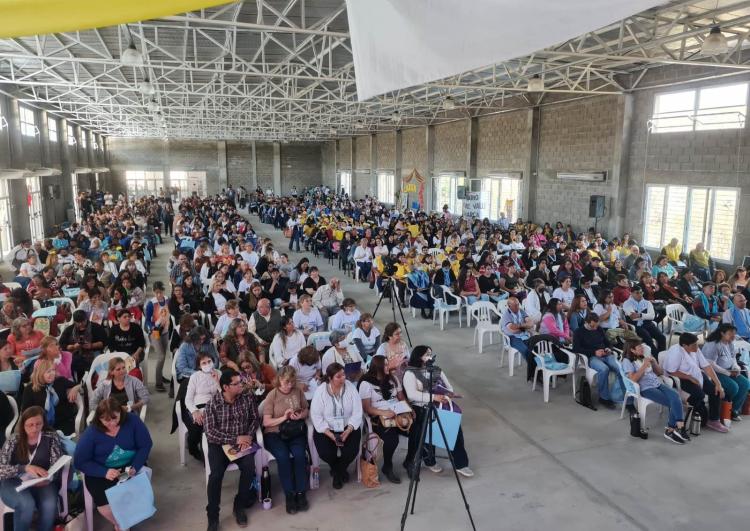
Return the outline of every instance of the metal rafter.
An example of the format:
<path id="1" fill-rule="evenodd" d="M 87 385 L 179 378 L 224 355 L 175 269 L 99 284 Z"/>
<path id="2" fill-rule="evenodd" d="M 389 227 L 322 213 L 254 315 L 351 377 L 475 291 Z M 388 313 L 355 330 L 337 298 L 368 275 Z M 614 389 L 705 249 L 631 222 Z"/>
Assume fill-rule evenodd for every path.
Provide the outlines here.
<path id="1" fill-rule="evenodd" d="M 283 140 L 322 140 L 336 136 L 380 132 L 411 125 L 433 124 L 468 116 L 528 106 L 540 99 L 525 92 L 528 79 L 537 74 L 544 78 L 546 92 L 563 99 L 591 95 L 619 94 L 637 87 L 647 70 L 664 65 L 699 66 L 716 70 L 718 76 L 746 72 L 750 65 L 743 53 L 750 27 L 750 0 L 674 1 L 532 54 L 358 103 L 345 3 L 328 0 L 254 0 L 131 24 L 131 34 L 144 60 L 144 68 L 122 67 L 119 58 L 129 42 L 124 26 L 0 41 L 0 90 L 105 135 L 157 137 Z M 730 51 L 721 57 L 702 57 L 699 49 L 712 24 L 719 23 L 730 44 Z M 153 97 L 138 93 L 138 83 L 148 77 L 157 91 Z M 456 110 L 444 111 L 442 103 L 449 94 L 457 104 Z M 148 110 L 150 100 L 157 102 L 158 111 Z"/>

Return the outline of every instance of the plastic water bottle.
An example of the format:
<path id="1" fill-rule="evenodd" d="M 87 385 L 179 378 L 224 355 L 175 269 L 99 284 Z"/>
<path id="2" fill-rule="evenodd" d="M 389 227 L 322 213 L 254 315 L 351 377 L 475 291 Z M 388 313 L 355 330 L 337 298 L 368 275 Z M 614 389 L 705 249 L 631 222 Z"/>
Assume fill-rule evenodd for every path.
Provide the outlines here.
<path id="1" fill-rule="evenodd" d="M 319 475 L 319 468 L 315 467 L 312 469 L 311 480 L 311 489 L 318 489 L 319 487 L 320 482 Z"/>

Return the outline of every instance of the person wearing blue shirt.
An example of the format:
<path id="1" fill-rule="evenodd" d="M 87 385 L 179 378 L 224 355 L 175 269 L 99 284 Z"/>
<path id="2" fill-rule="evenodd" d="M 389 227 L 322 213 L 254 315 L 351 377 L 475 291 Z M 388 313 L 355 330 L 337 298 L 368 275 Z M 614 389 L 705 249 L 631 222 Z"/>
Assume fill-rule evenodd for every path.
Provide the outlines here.
<path id="1" fill-rule="evenodd" d="M 100 402 L 96 409 L 93 422 L 81 436 L 74 454 L 74 467 L 84 474 L 85 485 L 98 509 L 99 513 L 112 523 L 115 529 L 119 529 L 106 496 L 106 490 L 116 485 L 120 474 L 127 469 L 128 476 L 133 476 L 145 465 L 153 444 L 147 428 L 136 414 L 127 412 L 115 398 L 111 397 Z"/>
<path id="2" fill-rule="evenodd" d="M 176 364 L 176 376 L 178 381 L 188 378 L 196 371 L 196 363 L 198 352 L 205 352 L 211 355 L 216 367 L 220 366 L 217 352 L 212 342 L 210 333 L 203 326 L 199 326 L 192 329 L 188 335 L 187 340 L 182 343 L 177 353 Z"/>
<path id="3" fill-rule="evenodd" d="M 502 333 L 508 336 L 511 346 L 520 352 L 524 358 L 528 361 L 529 355 L 528 341 L 530 337 L 530 331 L 536 326 L 533 321 L 520 306 L 520 303 L 517 297 L 512 296 L 508 298 L 507 308 L 501 317 L 500 325 Z"/>
<path id="4" fill-rule="evenodd" d="M 736 293 L 733 298 L 734 306 L 724 312 L 722 318 L 723 323 L 731 324 L 735 326 L 737 336 L 746 341 L 750 340 L 750 310 L 746 309 L 747 299 L 742 293 Z"/>
<path id="5" fill-rule="evenodd" d="M 599 316 L 593 312 L 588 312 L 583 325 L 576 330 L 573 335 L 573 351 L 585 355 L 588 359 L 589 367 L 596 371 L 599 403 L 609 409 L 614 409 L 615 405 L 611 398 L 611 393 L 609 383 L 609 374 L 611 370 L 620 379 L 619 369 L 616 359 L 611 349 L 611 345 L 604 332 L 599 326 Z"/>

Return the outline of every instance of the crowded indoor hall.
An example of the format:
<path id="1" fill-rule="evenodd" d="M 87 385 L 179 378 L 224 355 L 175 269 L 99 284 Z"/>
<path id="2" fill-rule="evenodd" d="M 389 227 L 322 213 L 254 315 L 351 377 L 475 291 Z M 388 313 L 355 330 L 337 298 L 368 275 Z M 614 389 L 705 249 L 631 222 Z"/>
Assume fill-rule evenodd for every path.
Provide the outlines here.
<path id="1" fill-rule="evenodd" d="M 0 392 L 0 530 L 318 529 L 322 530 L 595 528 L 621 530 L 743 528 L 750 416 L 750 217 L 750 134 L 745 134 L 750 74 L 743 58 L 750 29 L 750 5 L 742 0 L 580 2 L 307 0 L 112 2 L 100 10 L 82 0 L 0 3 Z M 716 474 L 718 460 L 733 470 Z"/>

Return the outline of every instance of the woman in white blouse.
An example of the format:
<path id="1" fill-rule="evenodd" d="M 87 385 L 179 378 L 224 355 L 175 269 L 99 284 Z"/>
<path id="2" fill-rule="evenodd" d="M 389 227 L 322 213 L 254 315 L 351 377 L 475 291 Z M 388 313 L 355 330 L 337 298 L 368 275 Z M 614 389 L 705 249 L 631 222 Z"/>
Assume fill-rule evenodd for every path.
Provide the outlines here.
<path id="1" fill-rule="evenodd" d="M 334 489 L 341 489 L 349 479 L 348 466 L 357 457 L 361 434 L 360 430 L 362 422 L 362 402 L 355 385 L 346 380 L 343 366 L 333 362 L 328 368 L 323 379 L 324 384 L 318 387 L 312 399 L 310 414 L 314 428 L 313 438 L 319 457 L 331 466 L 332 484 Z"/>
<path id="2" fill-rule="evenodd" d="M 358 382 L 362 370 L 363 360 L 355 346 L 350 343 L 347 339 L 347 334 L 340 330 L 333 330 L 329 336 L 329 340 L 332 346 L 325 352 L 322 358 L 322 372 L 325 373 L 328 366 L 335 362 L 345 367 L 350 366 L 345 372 L 347 379 L 354 382 Z M 359 370 L 355 371 L 353 366 L 349 364 L 360 364 Z"/>
<path id="3" fill-rule="evenodd" d="M 341 304 L 341 308 L 333 317 L 331 328 L 331 330 L 342 330 L 347 334 L 353 330 L 360 317 L 360 313 L 356 306 L 356 302 L 351 298 L 345 298 Z"/>
<path id="4" fill-rule="evenodd" d="M 182 418 L 188 428 L 187 441 L 189 453 L 203 463 L 204 457 L 200 445 L 203 429 L 203 409 L 214 394 L 220 391 L 219 378 L 221 374 L 219 370 L 215 368 L 212 357 L 206 353 L 199 353 L 197 360 L 198 370 L 191 375 L 189 379 L 184 402 L 187 413 L 183 410 Z"/>
<path id="5" fill-rule="evenodd" d="M 605 290 L 600 294 L 598 303 L 594 306 L 593 310 L 600 318 L 599 326 L 604 330 L 608 340 L 613 343 L 617 337 L 622 337 L 628 328 L 619 308 L 614 303 L 614 298 L 611 291 Z"/>
<path id="6" fill-rule="evenodd" d="M 299 297 L 299 308 L 293 313 L 293 321 L 296 328 L 302 331 L 305 337 L 315 332 L 323 329 L 324 325 L 321 314 L 317 308 L 313 307 L 312 297 L 306 294 Z"/>
<path id="7" fill-rule="evenodd" d="M 280 368 L 288 363 L 290 359 L 294 358 L 301 349 L 307 344 L 303 333 L 296 329 L 293 319 L 288 317 L 283 317 L 280 322 L 280 330 L 274 337 L 269 348 L 269 355 L 270 359 L 276 368 Z"/>
<path id="8" fill-rule="evenodd" d="M 353 259 L 359 268 L 360 280 L 367 281 L 372 266 L 373 254 L 369 247 L 367 238 L 362 238 L 354 252 Z"/>
<path id="9" fill-rule="evenodd" d="M 394 322 L 387 324 L 384 330 L 382 341 L 375 354 L 377 356 L 385 356 L 389 370 L 400 380 L 410 355 L 408 345 L 402 340 L 401 326 Z"/>
<path id="10" fill-rule="evenodd" d="M 380 332 L 374 324 L 373 316 L 368 313 L 363 313 L 357 322 L 356 327 L 350 337 L 351 342 L 355 345 L 359 352 L 362 359 L 366 361 L 369 357 L 374 355 L 380 345 Z"/>
<path id="11" fill-rule="evenodd" d="M 563 309 L 566 313 L 572 304 L 575 295 L 575 291 L 572 287 L 572 278 L 568 276 L 561 281 L 560 286 L 553 291 L 552 297 L 556 298 L 563 302 Z"/>
<path id="12" fill-rule="evenodd" d="M 408 449 L 404 466 L 411 477 L 418 463 L 414 463 L 419 442 L 420 427 L 427 412 L 426 406 L 429 400 L 429 375 L 424 369 L 425 365 L 433 359 L 432 351 L 429 346 L 419 345 L 414 348 L 411 353 L 408 367 L 403 377 L 403 388 L 407 398 L 416 414 L 414 425 L 418 428 L 410 430 Z M 468 455 L 465 449 L 462 428 L 459 428 L 458 434 L 452 453 L 453 459 L 457 472 L 466 477 L 471 477 L 475 474 L 469 467 Z M 453 389 L 444 372 L 439 369 L 435 369 L 432 376 L 433 390 L 439 390 L 439 394 L 433 393 L 433 401 L 439 408 L 443 403 L 450 402 L 449 397 L 453 395 Z M 443 468 L 436 464 L 434 447 L 425 443 L 424 461 L 427 468 L 436 473 L 440 473 Z"/>

